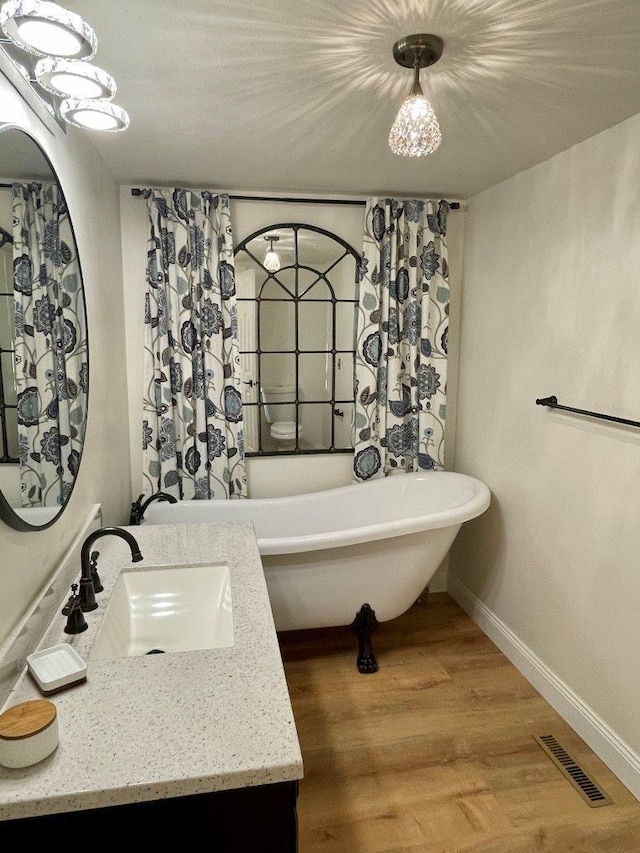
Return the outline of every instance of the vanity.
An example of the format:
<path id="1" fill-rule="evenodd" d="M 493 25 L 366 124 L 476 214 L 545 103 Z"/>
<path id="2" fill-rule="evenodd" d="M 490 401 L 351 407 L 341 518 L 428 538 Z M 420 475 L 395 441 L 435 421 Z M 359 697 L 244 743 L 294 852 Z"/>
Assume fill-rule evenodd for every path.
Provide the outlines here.
<path id="1" fill-rule="evenodd" d="M 130 551 L 123 540 L 109 535 L 94 542 L 103 590 L 96 595 L 98 608 L 84 614 L 88 626 L 81 633 L 65 634 L 66 616 L 61 613 L 80 574 L 80 548 L 100 509 L 96 504 L 87 517 L 76 521 L 83 529 L 53 572 L 50 562 L 78 528 L 63 521 L 59 538 L 53 528 L 66 508 L 80 471 L 88 411 L 90 341 L 81 260 L 65 192 L 46 151 L 53 151 L 70 175 L 85 174 L 75 163 L 75 147 L 66 155 L 63 135 L 45 136 L 45 148 L 24 128 L 0 120 L 0 269 L 3 285 L 0 289 L 0 344 L 6 369 L 0 396 L 0 414 L 24 406 L 28 417 L 2 420 L 0 456 L 0 522 L 26 537 L 43 530 L 44 547 L 12 543 L 2 559 L 11 581 L 3 586 L 0 601 L 4 621 L 14 603 L 21 622 L 4 624 L 0 649 L 0 713 L 43 697 L 26 666 L 27 655 L 63 644 L 74 649 L 87 665 L 87 679 L 45 697 L 54 704 L 58 746 L 38 763 L 16 768 L 0 766 L 0 831 L 2 839 L 87 844 L 98 837 L 127 845 L 131 824 L 147 841 L 174 842 L 230 853 L 297 850 L 296 798 L 303 764 L 253 526 L 243 523 L 131 527 L 144 558 L 132 567 Z M 227 566 L 233 618 L 232 643 L 165 650 L 162 654 L 92 653 L 118 579 L 126 570 L 211 562 Z M 40 240 L 28 240 L 36 220 L 43 232 L 57 235 L 60 248 L 43 277 Z M 41 328 L 37 316 L 44 299 L 54 308 L 64 335 L 54 340 L 47 324 Z M 41 451 L 42 436 L 57 430 L 59 458 Z M 61 395 L 50 377 L 60 370 L 59 358 L 73 393 Z M 87 212 L 84 193 L 70 187 L 71 208 Z M 36 339 L 45 339 L 51 362 L 28 351 Z M 86 487 L 75 503 L 86 512 L 96 490 Z M 14 289 L 14 254 L 21 259 L 19 287 Z M 10 322 L 18 296 L 23 324 Z M 92 228 L 83 228 L 83 241 L 92 252 Z M 9 363 L 22 365 L 9 382 Z M 33 410 L 36 385 L 40 401 L 37 419 Z M 108 470 L 109 461 L 95 467 L 98 477 Z M 104 302 L 94 293 L 96 314 Z M 97 447 L 106 453 L 109 438 Z"/>
<path id="2" fill-rule="evenodd" d="M 87 662 L 87 679 L 46 697 L 56 706 L 60 742 L 53 753 L 37 764 L 19 769 L 0 768 L 0 833 L 13 829 L 16 838 L 86 843 L 100 837 L 121 841 L 132 826 L 148 841 L 173 839 L 226 853 L 297 852 L 297 793 L 304 766 L 252 522 L 206 523 L 125 527 L 136 539 L 144 559 L 132 566 L 128 544 L 114 535 L 96 540 L 98 573 L 104 590 L 96 595 L 97 609 L 84 613 L 87 629 L 77 634 L 65 634 L 66 617 L 60 613 L 70 593 L 67 587 L 37 648 L 44 649 L 66 642 Z M 113 590 L 122 573 L 166 566 L 188 566 L 206 562 L 228 565 L 233 618 L 233 645 L 130 656 L 92 657 L 92 649 Z M 2 709 L 43 696 L 25 665 Z M 72 581 L 78 581 L 80 564 Z"/>

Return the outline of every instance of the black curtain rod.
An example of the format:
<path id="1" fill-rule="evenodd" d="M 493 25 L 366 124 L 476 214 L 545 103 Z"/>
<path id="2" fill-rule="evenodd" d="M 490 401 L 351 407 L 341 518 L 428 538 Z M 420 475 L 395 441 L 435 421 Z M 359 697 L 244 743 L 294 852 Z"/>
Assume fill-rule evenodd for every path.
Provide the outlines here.
<path id="1" fill-rule="evenodd" d="M 319 199 L 295 197 L 294 198 L 282 197 L 272 197 L 248 195 L 229 195 L 230 200 L 264 201 L 275 202 L 301 203 L 314 204 L 323 204 L 361 206 L 365 206 L 366 200 L 332 199 Z M 140 196 L 144 190 L 137 188 L 132 188 L 131 193 L 132 196 Z M 460 203 L 458 202 L 450 202 L 450 209 L 460 209 Z M 0 188 L 11 188 L 13 184 L 0 183 Z"/>
<path id="2" fill-rule="evenodd" d="M 320 204 L 338 204 L 356 206 L 363 206 L 367 203 L 363 200 L 316 199 L 299 197 L 292 198 L 282 197 L 271 197 L 247 195 L 229 195 L 230 200 L 236 200 L 259 201 Z"/>
<path id="3" fill-rule="evenodd" d="M 609 421 L 623 424 L 635 427 L 640 427 L 640 422 L 615 416 L 588 411 L 559 404 L 556 397 L 554 395 L 544 398 L 540 398 L 535 401 L 537 405 L 547 406 L 551 408 L 559 409 Z"/>
<path id="4" fill-rule="evenodd" d="M 323 204 L 361 206 L 366 206 L 366 200 L 325 199 L 294 197 L 277 197 L 246 195 L 229 195 L 229 200 L 237 200 L 260 201 L 294 203 L 317 204 Z M 132 188 L 131 192 L 132 196 L 140 196 L 144 191 L 139 188 Z M 451 209 L 459 209 L 460 205 L 457 201 L 450 203 Z"/>

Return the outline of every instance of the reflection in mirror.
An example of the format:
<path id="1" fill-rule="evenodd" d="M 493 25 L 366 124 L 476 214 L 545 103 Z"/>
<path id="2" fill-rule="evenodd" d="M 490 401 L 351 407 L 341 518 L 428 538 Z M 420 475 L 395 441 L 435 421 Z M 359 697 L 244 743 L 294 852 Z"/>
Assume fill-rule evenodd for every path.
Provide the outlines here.
<path id="1" fill-rule="evenodd" d="M 300 353 L 298 361 L 298 369 L 299 377 L 298 396 L 301 401 L 326 401 L 332 399 L 332 385 L 331 381 L 332 371 L 332 355 L 329 351 L 325 353 Z M 319 442 L 321 446 L 323 442 Z"/>
<path id="2" fill-rule="evenodd" d="M 258 335 L 259 333 L 258 343 L 259 349 L 263 352 L 294 351 L 296 344 L 295 304 L 290 299 L 286 302 L 276 301 L 266 301 L 261 304 L 259 314 Z"/>
<path id="3" fill-rule="evenodd" d="M 259 353 L 259 365 L 263 387 L 269 387 L 278 385 L 295 386 L 296 380 L 296 358 L 295 353 Z"/>
<path id="4" fill-rule="evenodd" d="M 0 132 L 0 257 L 0 518 L 18 531 L 49 527 L 65 507 L 77 478 L 85 434 L 88 391 L 88 355 L 86 314 L 81 270 L 74 234 L 63 191 L 49 161 L 35 141 L 24 130 L 4 125 Z"/>
<path id="5" fill-rule="evenodd" d="M 247 454 L 346 452 L 352 449 L 352 427 L 354 380 L 354 355 L 358 253 L 338 236 L 312 226 L 295 223 L 275 225 L 249 236 L 235 251 L 235 262 L 240 350 L 243 387 L 245 450 Z M 272 243 L 280 264 L 279 270 L 268 271 L 263 263 L 271 240 L 265 240 L 267 235 L 279 238 Z"/>
<path id="6" fill-rule="evenodd" d="M 299 349 L 303 351 L 325 351 L 328 345 L 333 346 L 332 337 L 332 304 L 328 301 L 301 301 L 298 306 L 298 321 L 299 327 L 302 332 L 299 336 Z M 349 340 L 347 346 L 352 345 Z"/>

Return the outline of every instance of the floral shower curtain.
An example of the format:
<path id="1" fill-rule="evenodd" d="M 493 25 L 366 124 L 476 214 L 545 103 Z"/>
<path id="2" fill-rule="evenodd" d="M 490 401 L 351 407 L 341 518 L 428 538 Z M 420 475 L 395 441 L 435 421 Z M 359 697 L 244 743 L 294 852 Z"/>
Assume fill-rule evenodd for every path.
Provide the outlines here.
<path id="1" fill-rule="evenodd" d="M 81 281 L 73 234 L 64 196 L 56 183 L 12 184 L 14 281 L 15 301 L 15 366 L 17 401 L 17 415 L 22 506 L 27 507 L 64 505 L 72 489 L 81 457 L 86 419 L 88 386 L 88 353 Z"/>
<path id="2" fill-rule="evenodd" d="M 145 301 L 145 368 L 143 410 L 143 492 L 148 495 L 160 490 L 181 500 L 246 497 L 246 483 L 233 247 L 228 196 L 179 189 L 169 190 L 144 190 L 150 223 Z"/>
<path id="3" fill-rule="evenodd" d="M 444 440 L 449 309 L 448 267 L 446 237 L 446 223 L 449 206 L 446 201 L 374 199 L 366 204 L 357 325 L 354 460 L 353 480 L 364 481 L 397 472 L 437 469 L 444 467 Z"/>

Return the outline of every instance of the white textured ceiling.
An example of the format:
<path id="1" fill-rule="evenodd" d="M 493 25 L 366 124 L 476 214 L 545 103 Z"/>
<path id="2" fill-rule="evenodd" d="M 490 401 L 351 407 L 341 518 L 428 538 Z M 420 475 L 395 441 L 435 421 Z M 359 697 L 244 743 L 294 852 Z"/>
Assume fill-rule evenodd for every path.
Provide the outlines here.
<path id="1" fill-rule="evenodd" d="M 113 74 L 119 86 L 115 101 L 129 112 L 132 125 L 122 134 L 87 132 L 119 183 L 289 193 L 437 195 L 464 199 L 640 112 L 640 0 L 285 0 L 108 0 L 73 0 L 61 4 L 83 15 L 96 31 L 100 43 L 94 63 Z M 393 62 L 392 47 L 397 38 L 422 32 L 438 34 L 446 43 L 441 61 L 422 72 L 422 84 L 438 115 L 444 138 L 439 151 L 427 158 L 401 158 L 389 152 L 387 139 L 391 122 L 411 83 L 411 72 Z"/>

